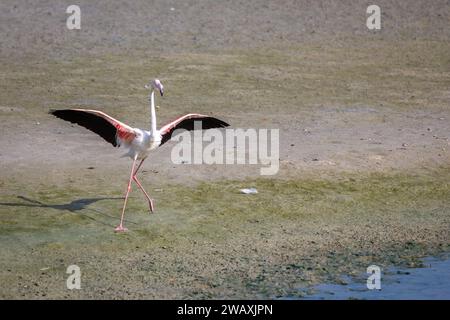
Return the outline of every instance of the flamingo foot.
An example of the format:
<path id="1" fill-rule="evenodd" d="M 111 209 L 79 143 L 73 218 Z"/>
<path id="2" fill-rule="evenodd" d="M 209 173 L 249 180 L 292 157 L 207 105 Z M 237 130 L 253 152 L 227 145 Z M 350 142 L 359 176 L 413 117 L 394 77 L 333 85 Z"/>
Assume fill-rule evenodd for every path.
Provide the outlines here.
<path id="1" fill-rule="evenodd" d="M 120 225 L 115 228 L 114 231 L 117 232 L 127 232 L 128 230 L 127 228 L 123 227 L 124 226 L 120 224 Z"/>
<path id="2" fill-rule="evenodd" d="M 153 200 L 151 199 L 149 199 L 149 203 L 150 213 L 154 213 L 154 207 Z"/>

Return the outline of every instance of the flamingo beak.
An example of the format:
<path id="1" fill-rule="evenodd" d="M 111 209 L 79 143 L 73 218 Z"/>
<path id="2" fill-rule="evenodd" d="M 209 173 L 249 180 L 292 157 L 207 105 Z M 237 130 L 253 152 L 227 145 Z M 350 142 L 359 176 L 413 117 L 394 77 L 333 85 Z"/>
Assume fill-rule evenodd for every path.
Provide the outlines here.
<path id="1" fill-rule="evenodd" d="M 159 91 L 161 96 L 165 95 L 164 94 L 164 90 L 161 88 Z"/>

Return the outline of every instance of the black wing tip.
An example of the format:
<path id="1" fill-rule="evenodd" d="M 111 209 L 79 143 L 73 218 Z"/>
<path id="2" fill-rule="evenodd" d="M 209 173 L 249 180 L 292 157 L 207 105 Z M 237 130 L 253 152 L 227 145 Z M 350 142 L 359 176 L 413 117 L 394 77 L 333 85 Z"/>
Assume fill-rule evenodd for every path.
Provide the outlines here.
<path id="1" fill-rule="evenodd" d="M 231 125 L 226 122 L 222 120 L 212 116 L 209 116 L 204 119 L 196 119 L 193 121 L 210 121 L 213 125 L 213 129 L 214 127 L 219 128 L 228 127 Z"/>
<path id="2" fill-rule="evenodd" d="M 58 117 L 60 115 L 68 111 L 74 111 L 70 109 L 50 109 L 47 113 Z"/>
<path id="3" fill-rule="evenodd" d="M 212 118 L 216 121 L 217 121 L 217 126 L 221 128 L 228 127 L 231 125 L 226 122 L 222 120 L 216 118 Z"/>
<path id="4" fill-rule="evenodd" d="M 116 147 L 118 146 L 116 137 L 117 133 L 116 131 L 116 127 L 109 122 L 105 119 L 94 114 L 87 113 L 81 110 L 67 109 L 60 109 L 58 110 L 52 109 L 48 112 L 57 118 L 73 123 L 75 123 L 99 135 L 106 141 Z"/>

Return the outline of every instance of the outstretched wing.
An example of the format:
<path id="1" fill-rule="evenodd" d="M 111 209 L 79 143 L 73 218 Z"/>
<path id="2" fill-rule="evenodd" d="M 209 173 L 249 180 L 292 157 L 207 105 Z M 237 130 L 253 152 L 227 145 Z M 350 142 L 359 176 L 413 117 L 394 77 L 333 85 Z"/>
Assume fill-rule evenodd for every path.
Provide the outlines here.
<path id="1" fill-rule="evenodd" d="M 203 129 L 220 128 L 229 126 L 229 124 L 219 119 L 212 117 L 200 114 L 187 114 L 167 124 L 160 129 L 160 133 L 162 137 L 161 145 L 170 140 L 175 130 L 180 129 L 184 129 L 190 131 L 195 129 L 195 122 L 201 122 L 201 128 Z"/>
<path id="2" fill-rule="evenodd" d="M 99 135 L 105 140 L 113 145 L 114 147 L 119 146 L 124 143 L 130 143 L 136 136 L 134 129 L 127 125 L 100 111 L 83 109 L 66 109 L 62 110 L 51 110 L 49 113 L 61 119 L 68 121 L 72 123 L 76 123 L 94 132 Z"/>

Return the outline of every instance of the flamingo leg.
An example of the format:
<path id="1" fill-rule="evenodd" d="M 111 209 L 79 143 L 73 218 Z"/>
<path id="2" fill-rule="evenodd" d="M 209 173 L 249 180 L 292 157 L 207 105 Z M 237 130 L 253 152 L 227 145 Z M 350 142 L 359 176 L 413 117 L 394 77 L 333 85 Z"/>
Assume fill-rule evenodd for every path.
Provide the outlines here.
<path id="1" fill-rule="evenodd" d="M 137 178 L 136 175 L 138 171 L 142 165 L 145 159 L 145 157 L 140 163 L 135 171 L 133 176 L 133 180 L 135 181 L 138 186 L 142 191 L 147 199 L 149 203 L 150 212 L 154 212 L 154 206 L 153 201 L 145 190 L 140 182 Z"/>
<path id="2" fill-rule="evenodd" d="M 128 198 L 129 193 L 131 189 L 131 183 L 135 172 L 134 170 L 135 164 L 137 159 L 135 158 L 133 162 L 131 171 L 130 178 L 128 184 L 123 207 L 120 223 L 115 229 L 116 232 L 124 232 L 128 230 L 128 229 L 123 226 L 124 216 L 126 206 Z"/>

